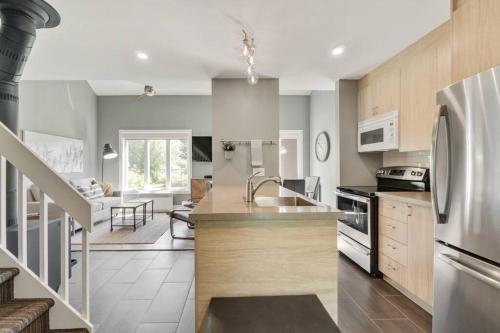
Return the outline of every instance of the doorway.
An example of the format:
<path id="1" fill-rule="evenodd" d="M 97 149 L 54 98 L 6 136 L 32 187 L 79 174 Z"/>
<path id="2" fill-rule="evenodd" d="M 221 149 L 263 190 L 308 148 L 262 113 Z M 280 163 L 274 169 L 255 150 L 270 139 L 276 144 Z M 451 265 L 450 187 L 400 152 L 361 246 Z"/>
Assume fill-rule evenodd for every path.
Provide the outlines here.
<path id="1" fill-rule="evenodd" d="M 279 171 L 282 179 L 304 179 L 303 169 L 304 158 L 303 151 L 303 130 L 280 130 L 279 151 Z"/>

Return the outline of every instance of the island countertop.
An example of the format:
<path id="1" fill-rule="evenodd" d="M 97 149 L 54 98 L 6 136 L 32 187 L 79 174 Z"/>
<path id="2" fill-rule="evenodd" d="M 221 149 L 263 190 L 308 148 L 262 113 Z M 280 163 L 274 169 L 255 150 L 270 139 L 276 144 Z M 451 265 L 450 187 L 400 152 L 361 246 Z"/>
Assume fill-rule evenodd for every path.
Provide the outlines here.
<path id="1" fill-rule="evenodd" d="M 242 186 L 215 186 L 200 202 L 192 212 L 189 217 L 196 221 L 211 220 L 292 220 L 298 219 L 336 220 L 345 214 L 335 208 L 313 200 L 275 184 L 266 184 L 260 188 L 256 194 L 256 197 L 299 197 L 314 203 L 314 206 L 292 206 L 260 207 L 253 203 L 246 203 L 244 199 L 246 189 Z"/>

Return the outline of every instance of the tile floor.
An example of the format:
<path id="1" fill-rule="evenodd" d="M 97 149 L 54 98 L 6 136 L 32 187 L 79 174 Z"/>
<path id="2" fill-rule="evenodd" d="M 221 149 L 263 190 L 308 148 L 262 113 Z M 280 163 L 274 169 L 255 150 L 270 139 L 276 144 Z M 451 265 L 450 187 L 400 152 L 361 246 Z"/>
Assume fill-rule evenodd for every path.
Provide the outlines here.
<path id="1" fill-rule="evenodd" d="M 98 333 L 157 333 L 194 333 L 194 251 L 100 251 L 91 253 L 91 320 Z M 412 332 L 431 332 L 432 317 L 381 279 L 373 279 L 341 255 L 339 259 L 339 326 L 342 332 L 352 333 L 393 332 L 401 333 Z M 80 306 L 80 268 L 78 264 L 73 270 L 73 276 L 70 282 L 70 303 L 77 308 Z M 81 253 L 75 252 L 72 257 L 79 259 Z"/>

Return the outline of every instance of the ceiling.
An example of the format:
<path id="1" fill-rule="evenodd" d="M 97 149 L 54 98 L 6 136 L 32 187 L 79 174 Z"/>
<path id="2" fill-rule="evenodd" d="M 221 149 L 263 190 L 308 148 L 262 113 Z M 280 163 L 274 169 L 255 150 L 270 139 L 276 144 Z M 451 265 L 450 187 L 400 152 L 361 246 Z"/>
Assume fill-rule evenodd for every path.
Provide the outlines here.
<path id="1" fill-rule="evenodd" d="M 341 78 L 358 78 L 447 20 L 449 16 L 449 0 L 234 0 L 87 0 L 83 1 L 47 0 L 61 13 L 62 23 L 57 28 L 38 31 L 38 39 L 26 68 L 24 78 L 30 80 L 88 80 L 98 95 L 121 95 L 140 94 L 145 83 L 154 85 L 159 94 L 211 94 L 211 77 L 245 77 L 245 62 L 241 55 L 242 27 L 256 35 L 256 69 L 261 77 L 278 77 L 282 94 L 306 94 L 312 90 L 332 90 L 335 80 Z M 331 50 L 337 45 L 346 45 L 345 53 L 339 57 L 331 56 Z M 150 57 L 146 61 L 136 58 L 137 51 L 146 52 Z"/>

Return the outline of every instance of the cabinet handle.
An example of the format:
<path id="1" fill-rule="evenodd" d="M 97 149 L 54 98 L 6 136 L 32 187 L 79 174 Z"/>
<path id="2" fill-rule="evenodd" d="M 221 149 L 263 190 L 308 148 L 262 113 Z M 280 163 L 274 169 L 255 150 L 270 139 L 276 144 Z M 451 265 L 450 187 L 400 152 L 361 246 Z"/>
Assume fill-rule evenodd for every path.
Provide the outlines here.
<path id="1" fill-rule="evenodd" d="M 392 250 L 396 250 L 398 248 L 393 246 L 389 244 L 386 246 L 392 249 Z"/>

